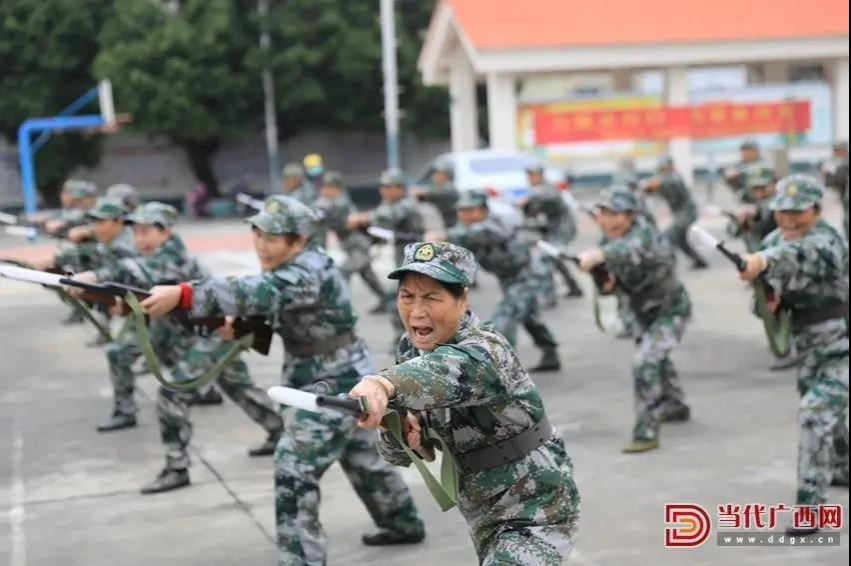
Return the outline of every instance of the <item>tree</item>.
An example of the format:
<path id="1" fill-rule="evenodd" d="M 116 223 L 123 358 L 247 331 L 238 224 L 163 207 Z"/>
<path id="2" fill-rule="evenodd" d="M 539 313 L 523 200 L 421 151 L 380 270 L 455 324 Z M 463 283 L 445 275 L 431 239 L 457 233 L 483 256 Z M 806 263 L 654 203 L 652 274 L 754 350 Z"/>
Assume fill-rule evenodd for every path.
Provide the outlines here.
<path id="1" fill-rule="evenodd" d="M 90 68 L 98 49 L 97 32 L 111 3 L 107 0 L 38 0 L 1 0 L 0 5 L 0 113 L 0 133 L 12 143 L 16 143 L 18 126 L 27 118 L 54 116 L 97 83 Z M 58 189 L 73 169 L 79 166 L 93 166 L 99 161 L 101 150 L 101 136 L 77 132 L 56 134 L 38 152 L 35 163 L 39 190 L 49 205 L 56 206 Z"/>
<path id="2" fill-rule="evenodd" d="M 380 131 L 383 127 L 383 78 L 381 68 L 380 4 L 378 0 L 288 0 L 275 4 L 269 21 L 274 48 L 269 60 L 275 77 L 280 133 L 286 137 L 310 127 Z M 400 102 L 404 115 L 402 127 L 425 136 L 445 136 L 448 131 L 448 97 L 445 89 L 427 88 L 422 85 L 416 63 L 421 45 L 421 33 L 428 25 L 434 0 L 404 0 L 397 3 L 397 24 L 399 81 L 402 93 Z M 252 58 L 256 65 L 262 64 L 262 56 Z"/>
<path id="3" fill-rule="evenodd" d="M 262 90 L 246 59 L 249 49 L 257 40 L 256 28 L 252 23 L 251 2 L 236 0 L 187 0 L 167 2 L 152 0 L 117 0 L 100 36 L 101 50 L 95 61 L 95 69 L 99 76 L 110 76 L 122 109 L 134 114 L 132 128 L 150 135 L 164 135 L 185 149 L 193 174 L 214 194 L 218 194 L 218 182 L 210 161 L 223 141 L 257 129 L 262 113 Z"/>

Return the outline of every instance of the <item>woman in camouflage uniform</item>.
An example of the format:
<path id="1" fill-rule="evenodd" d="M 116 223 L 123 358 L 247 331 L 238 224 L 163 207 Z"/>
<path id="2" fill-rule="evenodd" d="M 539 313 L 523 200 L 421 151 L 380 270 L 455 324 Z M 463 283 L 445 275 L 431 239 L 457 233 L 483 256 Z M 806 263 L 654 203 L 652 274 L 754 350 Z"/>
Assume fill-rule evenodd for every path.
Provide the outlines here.
<path id="1" fill-rule="evenodd" d="M 378 427 L 390 400 L 394 407 L 419 413 L 406 419 L 407 443 L 416 450 L 421 445 L 420 417 L 444 440 L 459 468 L 458 506 L 469 526 L 480 563 L 487 566 L 505 565 L 546 566 L 563 564 L 574 545 L 579 515 L 579 496 L 573 478 L 573 470 L 563 442 L 550 425 L 538 390 L 505 337 L 480 322 L 468 308 L 468 287 L 475 277 L 476 260 L 470 250 L 444 242 L 419 242 L 406 246 L 404 263 L 389 276 L 400 281 L 396 305 L 407 330 L 397 351 L 397 365 L 374 375 L 367 376 L 349 393 L 353 397 L 363 397 L 370 411 L 359 424 L 366 428 Z M 400 445 L 383 434 L 378 448 L 387 460 L 402 467 L 412 464 Z"/>
<path id="2" fill-rule="evenodd" d="M 307 244 L 316 223 L 316 214 L 302 203 L 286 196 L 268 197 L 263 210 L 247 220 L 253 226 L 254 244 L 263 273 L 242 278 L 208 278 L 188 284 L 155 287 L 142 305 L 150 315 L 164 314 L 181 305 L 195 316 L 217 315 L 238 316 L 266 315 L 269 325 L 282 337 L 286 353 L 281 382 L 290 387 L 311 390 L 322 382 L 330 393 L 346 392 L 373 369 L 369 349 L 355 331 L 356 318 L 344 278 L 324 249 Z M 338 460 L 380 531 L 362 538 L 367 545 L 415 543 L 424 539 L 424 528 L 409 492 L 400 475 L 376 453 L 374 435 L 357 427 L 355 417 L 315 413 L 290 408 L 283 410 L 284 429 L 275 454 L 276 513 L 279 566 L 325 565 L 327 541 L 319 520 L 320 478 Z"/>

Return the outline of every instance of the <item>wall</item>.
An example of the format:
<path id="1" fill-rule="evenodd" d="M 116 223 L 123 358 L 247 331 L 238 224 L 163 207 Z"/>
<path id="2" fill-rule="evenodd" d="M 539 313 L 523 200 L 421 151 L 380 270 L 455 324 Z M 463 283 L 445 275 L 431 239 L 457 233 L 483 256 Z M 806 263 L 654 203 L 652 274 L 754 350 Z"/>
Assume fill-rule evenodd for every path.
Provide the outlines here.
<path id="1" fill-rule="evenodd" d="M 80 168 L 72 176 L 93 180 L 102 188 L 117 182 L 127 182 L 139 188 L 145 198 L 179 198 L 193 187 L 194 181 L 183 151 L 164 140 L 151 139 L 130 133 L 121 133 L 108 136 L 100 164 L 94 169 Z M 379 174 L 386 165 L 385 139 L 382 133 L 364 132 L 313 132 L 300 135 L 280 144 L 280 162 L 282 166 L 289 161 L 301 161 L 304 155 L 315 152 L 322 155 L 328 168 L 341 170 L 350 186 L 376 185 Z M 215 157 L 214 166 L 224 189 L 239 183 L 259 192 L 265 191 L 268 174 L 264 136 L 259 134 L 226 144 Z M 22 201 L 16 148 L 0 140 L 0 207 L 19 207 Z M 449 141 L 421 141 L 408 134 L 401 142 L 402 161 L 409 173 L 416 173 L 435 155 L 449 150 Z"/>

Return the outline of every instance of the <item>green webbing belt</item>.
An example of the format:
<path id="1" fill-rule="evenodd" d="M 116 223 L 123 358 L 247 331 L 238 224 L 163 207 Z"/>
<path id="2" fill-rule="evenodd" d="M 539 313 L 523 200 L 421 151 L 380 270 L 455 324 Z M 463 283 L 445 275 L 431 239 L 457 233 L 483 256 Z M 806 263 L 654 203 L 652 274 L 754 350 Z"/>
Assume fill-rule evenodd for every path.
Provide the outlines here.
<path id="1" fill-rule="evenodd" d="M 603 325 L 601 312 L 600 299 L 599 292 L 595 284 L 593 292 L 592 306 L 595 324 L 600 331 L 604 333 L 606 332 L 605 326 Z"/>
<path id="2" fill-rule="evenodd" d="M 401 420 L 402 416 L 394 410 L 389 410 L 384 418 L 384 423 L 390 431 L 393 437 L 405 452 L 419 472 L 432 496 L 442 510 L 446 511 L 456 506 L 458 490 L 458 472 L 456 463 L 444 440 L 436 432 L 426 427 L 426 439 L 438 443 L 442 452 L 441 463 L 440 480 L 436 479 L 418 454 L 408 447 L 402 434 Z"/>
<path id="3" fill-rule="evenodd" d="M 253 343 L 253 334 L 249 334 L 234 342 L 225 355 L 218 359 L 215 365 L 198 378 L 183 382 L 170 381 L 163 377 L 160 364 L 153 347 L 142 308 L 137 298 L 132 293 L 128 293 L 123 299 L 131 309 L 137 335 L 137 340 L 148 365 L 150 372 L 163 387 L 170 390 L 179 392 L 199 388 L 215 380 L 230 363 L 244 350 L 250 348 Z"/>
<path id="4" fill-rule="evenodd" d="M 103 339 L 109 342 L 114 341 L 108 328 L 103 326 L 97 319 L 85 304 L 69 294 L 63 288 L 56 288 L 55 290 L 60 299 L 65 303 L 69 305 L 76 310 L 87 320 L 94 326 Z"/>
<path id="5" fill-rule="evenodd" d="M 756 304 L 757 314 L 762 320 L 765 333 L 772 353 L 779 358 L 789 354 L 792 328 L 792 316 L 789 310 L 781 310 L 778 318 L 769 310 L 766 289 L 764 283 L 758 279 L 752 282 Z"/>

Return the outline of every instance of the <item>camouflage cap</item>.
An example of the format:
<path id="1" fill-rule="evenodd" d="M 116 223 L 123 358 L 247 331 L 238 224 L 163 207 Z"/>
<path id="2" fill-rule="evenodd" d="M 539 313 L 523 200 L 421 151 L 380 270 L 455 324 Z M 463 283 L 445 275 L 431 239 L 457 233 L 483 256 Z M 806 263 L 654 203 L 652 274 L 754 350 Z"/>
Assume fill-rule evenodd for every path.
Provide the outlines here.
<path id="1" fill-rule="evenodd" d="M 307 173 L 312 176 L 318 176 L 323 174 L 324 170 L 324 166 L 322 156 L 316 153 L 312 153 L 305 156 L 303 160 L 303 166 Z"/>
<path id="2" fill-rule="evenodd" d="M 661 169 L 667 167 L 674 167 L 674 161 L 672 155 L 664 154 L 658 159 L 657 164 L 657 169 Z"/>
<path id="3" fill-rule="evenodd" d="M 127 216 L 126 223 L 130 224 L 157 225 L 164 227 L 171 227 L 176 223 L 179 215 L 178 210 L 173 206 L 160 202 L 153 201 L 140 206 Z"/>
<path id="4" fill-rule="evenodd" d="M 487 206 L 489 197 L 486 191 L 477 189 L 465 191 L 460 193 L 459 198 L 456 204 L 456 209 L 470 208 L 474 208 L 483 206 Z"/>
<path id="5" fill-rule="evenodd" d="M 766 187 L 776 180 L 774 169 L 764 165 L 757 165 L 749 168 L 745 171 L 745 175 L 744 184 L 747 189 Z"/>
<path id="6" fill-rule="evenodd" d="M 633 192 L 628 187 L 622 186 L 616 186 L 602 190 L 594 206 L 598 208 L 606 209 L 616 213 L 636 212 L 640 207 L 637 198 Z"/>
<path id="7" fill-rule="evenodd" d="M 327 171 L 323 176 L 322 181 L 324 185 L 339 187 L 343 187 L 344 185 L 343 175 L 338 171 Z"/>
<path id="8" fill-rule="evenodd" d="M 760 145 L 754 140 L 750 139 L 744 141 L 740 146 L 740 151 L 751 150 L 758 150 Z"/>
<path id="9" fill-rule="evenodd" d="M 420 273 L 439 281 L 451 284 L 457 284 L 467 287 L 474 281 L 478 267 L 475 257 L 470 250 L 447 242 L 432 241 L 411 243 L 406 246 L 403 264 L 388 275 L 389 279 L 399 280 L 408 272 Z"/>
<path id="10" fill-rule="evenodd" d="M 281 195 L 274 195 L 265 200 L 263 210 L 245 220 L 246 222 L 268 234 L 279 235 L 288 234 L 309 235 L 318 219 L 316 213 L 309 207 L 294 198 Z"/>
<path id="11" fill-rule="evenodd" d="M 403 171 L 397 168 L 392 168 L 384 171 L 380 176 L 379 183 L 382 186 L 398 186 L 405 187 L 407 184 L 405 175 Z"/>
<path id="12" fill-rule="evenodd" d="M 63 185 L 62 190 L 68 192 L 72 198 L 80 198 L 95 197 L 97 194 L 97 187 L 93 182 L 73 179 L 68 179 Z"/>
<path id="13" fill-rule="evenodd" d="M 294 178 L 303 179 L 305 173 L 303 168 L 300 163 L 294 162 L 286 164 L 282 171 L 282 178 Z"/>
<path id="14" fill-rule="evenodd" d="M 836 152 L 848 153 L 849 145 L 847 141 L 837 141 L 832 144 L 832 149 Z"/>
<path id="15" fill-rule="evenodd" d="M 821 201 L 825 192 L 823 184 L 813 177 L 801 174 L 794 174 L 783 178 L 777 183 L 777 193 L 770 205 L 770 209 L 774 211 L 802 211 L 810 209 Z"/>
<path id="16" fill-rule="evenodd" d="M 113 184 L 106 189 L 105 196 L 108 198 L 119 200 L 123 203 L 126 208 L 130 210 L 134 209 L 139 205 L 140 201 L 138 194 L 137 189 L 131 185 L 124 183 L 117 184 Z"/>
<path id="17" fill-rule="evenodd" d="M 438 163 L 434 165 L 433 170 L 435 172 L 439 172 L 443 173 L 447 175 L 452 175 L 454 171 L 454 167 L 452 163 L 448 161 L 444 161 Z"/>
<path id="18" fill-rule="evenodd" d="M 87 216 L 98 220 L 115 219 L 122 219 L 127 215 L 128 211 L 121 200 L 107 197 L 102 197 L 98 199 L 93 207 L 87 211 Z"/>

